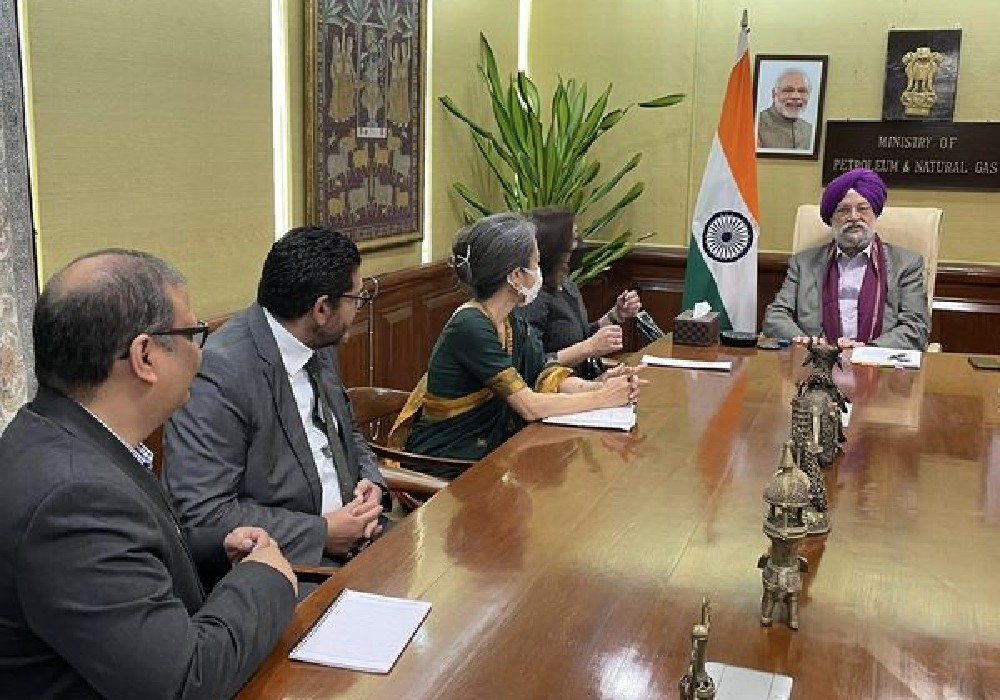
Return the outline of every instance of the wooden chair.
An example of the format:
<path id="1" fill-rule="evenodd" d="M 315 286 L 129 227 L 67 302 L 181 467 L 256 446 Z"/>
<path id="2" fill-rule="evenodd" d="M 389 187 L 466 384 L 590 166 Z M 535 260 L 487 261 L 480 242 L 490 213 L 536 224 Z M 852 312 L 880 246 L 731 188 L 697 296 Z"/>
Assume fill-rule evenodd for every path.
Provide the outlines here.
<path id="1" fill-rule="evenodd" d="M 388 444 L 387 439 L 396 418 L 408 399 L 408 392 L 394 389 L 374 387 L 352 387 L 347 390 L 357 425 L 367 439 L 372 450 L 381 459 L 380 470 L 390 490 L 406 510 L 413 510 L 425 500 L 447 486 L 449 481 L 421 473 L 420 468 L 457 468 L 463 470 L 473 465 L 473 461 L 428 456 L 411 453 Z"/>
<path id="2" fill-rule="evenodd" d="M 932 312 L 943 210 L 930 207 L 885 207 L 877 221 L 876 229 L 881 238 L 889 243 L 909 249 L 922 255 L 924 259 L 924 277 L 929 316 Z M 793 253 L 825 244 L 832 238 L 830 228 L 820 219 L 819 206 L 814 204 L 803 204 L 798 207 L 794 225 L 792 247 Z M 932 352 L 940 350 L 940 344 L 932 343 L 927 350 Z"/>

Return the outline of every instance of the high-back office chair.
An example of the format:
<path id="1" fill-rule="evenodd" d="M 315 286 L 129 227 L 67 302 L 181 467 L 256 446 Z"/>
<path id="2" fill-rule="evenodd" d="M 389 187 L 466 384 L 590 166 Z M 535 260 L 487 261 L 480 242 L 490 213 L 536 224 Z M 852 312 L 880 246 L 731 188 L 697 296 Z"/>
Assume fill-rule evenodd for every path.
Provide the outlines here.
<path id="1" fill-rule="evenodd" d="M 881 238 L 889 243 L 909 249 L 922 255 L 925 263 L 924 278 L 928 299 L 928 311 L 932 310 L 943 211 L 939 208 L 923 207 L 885 207 L 876 224 L 876 229 Z M 824 244 L 831 239 L 830 228 L 820 219 L 819 206 L 814 204 L 803 204 L 798 207 L 793 233 L 792 249 L 794 253 Z"/>
<path id="2" fill-rule="evenodd" d="M 463 470 L 473 465 L 473 461 L 421 455 L 404 451 L 397 446 L 388 444 L 387 438 L 395 420 L 407 401 L 409 393 L 404 391 L 375 387 L 352 387 L 347 390 L 357 425 L 367 439 L 372 450 L 381 460 L 380 469 L 390 489 L 404 508 L 411 510 L 419 506 L 422 498 L 430 497 L 448 485 L 448 481 L 435 477 L 429 476 L 413 469 L 423 467 L 457 467 Z"/>

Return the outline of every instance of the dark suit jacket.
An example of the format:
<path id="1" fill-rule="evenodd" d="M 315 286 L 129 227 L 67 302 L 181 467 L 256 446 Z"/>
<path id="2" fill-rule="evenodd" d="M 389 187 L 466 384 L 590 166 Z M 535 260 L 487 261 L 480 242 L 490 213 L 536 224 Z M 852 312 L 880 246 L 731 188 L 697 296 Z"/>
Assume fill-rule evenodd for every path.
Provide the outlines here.
<path id="1" fill-rule="evenodd" d="M 232 697 L 267 655 L 291 616 L 296 600 L 291 586 L 282 574 L 263 564 L 248 561 L 235 567 L 205 599 L 191 555 L 223 556 L 220 533 L 194 532 L 189 549 L 156 481 L 121 442 L 73 400 L 43 387 L 32 403 L 21 409 L 0 440 L 3 487 L 0 491 L 0 697 L 27 698 L 213 699 Z M 205 535 L 210 533 L 215 544 L 208 548 Z"/>
<path id="2" fill-rule="evenodd" d="M 326 521 L 321 515 L 322 493 L 318 475 L 280 352 L 262 308 L 255 304 L 235 316 L 208 339 L 189 401 L 174 415 L 165 428 L 163 480 L 184 525 L 253 525 L 263 527 L 279 542 L 285 555 L 295 563 L 320 564 L 326 540 Z M 376 459 L 355 424 L 344 389 L 338 375 L 334 350 L 320 351 L 323 380 L 344 440 L 351 478 L 355 483 L 364 477 L 384 487 Z"/>
<path id="3" fill-rule="evenodd" d="M 887 266 L 887 290 L 883 320 L 883 333 L 870 344 L 885 347 L 924 350 L 928 342 L 930 327 L 926 290 L 923 277 L 924 263 L 922 256 L 910 250 L 884 243 Z M 822 294 L 823 278 L 826 262 L 826 245 L 803 251 L 791 257 L 785 280 L 775 299 L 766 309 L 763 330 L 764 335 L 779 338 L 822 335 Z"/>

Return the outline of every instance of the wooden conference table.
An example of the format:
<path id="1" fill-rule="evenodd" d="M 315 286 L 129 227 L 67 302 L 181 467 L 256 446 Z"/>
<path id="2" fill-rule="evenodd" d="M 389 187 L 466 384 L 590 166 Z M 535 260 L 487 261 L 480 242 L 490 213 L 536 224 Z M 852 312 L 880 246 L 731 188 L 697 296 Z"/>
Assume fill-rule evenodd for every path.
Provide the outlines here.
<path id="1" fill-rule="evenodd" d="M 691 629 L 706 593 L 714 600 L 708 660 L 792 675 L 794 699 L 908 699 L 977 700 L 1000 695 L 1000 374 L 973 370 L 962 355 L 927 355 L 920 371 L 851 366 L 835 376 L 855 403 L 845 451 L 827 477 L 832 532 L 802 544 L 810 567 L 802 596 L 800 631 L 759 626 L 760 573 L 754 565 L 769 543 L 761 531 L 763 486 L 775 469 L 789 429 L 789 403 L 805 352 L 681 348 L 664 339 L 646 351 L 665 356 L 736 359 L 731 374 L 648 368 L 635 431 L 627 434 L 533 425 L 526 428 L 352 562 L 302 603 L 274 653 L 237 697 L 264 698 L 640 699 L 677 697 L 677 682 L 689 661 Z M 371 675 L 288 661 L 287 651 L 344 587 L 430 601 L 434 608 L 389 675 Z"/>

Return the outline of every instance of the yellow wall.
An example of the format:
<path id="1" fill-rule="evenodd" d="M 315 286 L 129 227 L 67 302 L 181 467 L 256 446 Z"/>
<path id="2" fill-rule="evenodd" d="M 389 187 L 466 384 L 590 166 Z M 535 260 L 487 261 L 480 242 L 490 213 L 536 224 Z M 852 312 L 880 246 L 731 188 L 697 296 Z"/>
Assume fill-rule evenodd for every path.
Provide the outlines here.
<path id="1" fill-rule="evenodd" d="M 272 142 L 270 0 L 103 0 L 98 1 L 32 0 L 24 4 L 34 137 L 36 218 L 44 279 L 80 253 L 106 246 L 138 247 L 159 254 L 177 265 L 188 278 L 197 313 L 208 319 L 241 308 L 254 296 L 261 263 L 274 237 Z M 434 96 L 446 92 L 464 103 L 478 98 L 478 32 L 486 31 L 510 61 L 502 69 L 512 70 L 516 57 L 517 0 L 432 0 L 431 40 L 437 48 L 429 64 Z M 451 182 L 477 176 L 467 135 L 433 102 L 427 106 L 428 126 L 434 133 L 431 177 L 433 252 L 437 260 L 446 255 L 461 218 L 449 190 Z M 302 138 L 304 1 L 288 0 L 286 11 L 289 74 L 292 226 L 304 222 Z M 365 253 L 364 274 L 375 274 L 420 263 L 420 244 Z"/>
<path id="2" fill-rule="evenodd" d="M 106 245 L 145 247 L 175 262 L 189 278 L 198 313 L 208 318 L 240 308 L 253 296 L 261 260 L 274 235 L 271 140 L 270 9 L 269 0 L 106 0 L 88 2 L 34 0 L 23 2 L 34 129 L 34 192 L 45 278 L 77 254 Z M 639 149 L 645 154 L 639 172 L 648 189 L 623 221 L 639 232 L 657 231 L 653 244 L 686 247 L 690 217 L 734 49 L 742 3 L 731 0 L 534 0 L 529 49 L 530 73 L 548 93 L 557 74 L 586 80 L 594 90 L 614 81 L 613 103 L 620 105 L 669 92 L 687 92 L 683 105 L 661 110 L 633 110 L 596 151 L 609 168 Z M 949 3 L 845 0 L 838 4 L 761 0 L 752 6 L 752 49 L 764 53 L 817 53 L 830 55 L 825 117 L 871 119 L 879 117 L 886 33 L 889 26 L 935 27 L 962 23 L 964 31 L 956 120 L 994 119 L 1000 105 L 1000 85 L 992 78 L 1000 49 L 991 39 L 1000 31 L 1000 15 L 988 0 L 955 0 Z M 455 179 L 480 186 L 486 179 L 465 128 L 437 105 L 436 97 L 446 93 L 478 119 L 487 115 L 477 71 L 479 31 L 487 33 L 505 74 L 515 68 L 518 0 L 431 0 L 429 78 L 432 82 L 426 125 L 432 137 L 430 171 L 432 258 L 445 258 L 462 209 L 450 187 Z M 1000 263 L 989 222 L 1000 217 L 997 194 L 894 190 L 889 201 L 895 204 L 934 203 L 946 209 L 943 260 Z M 773 160 L 759 162 L 763 250 L 788 250 L 793 207 L 819 196 L 820 162 Z M 302 1 L 287 1 L 293 226 L 304 220 L 302 164 Z M 365 274 L 374 274 L 419 263 L 419 243 L 365 254 Z"/>
<path id="3" fill-rule="evenodd" d="M 876 119 L 880 117 L 887 31 L 891 27 L 927 28 L 962 25 L 963 41 L 955 120 L 964 121 L 994 120 L 1000 108 L 1000 86 L 994 78 L 1000 50 L 993 38 L 1000 32 L 1000 15 L 993 0 L 954 0 L 948 3 L 905 0 L 846 0 L 836 3 L 766 0 L 748 4 L 737 0 L 630 0 L 616 3 L 573 0 L 534 0 L 529 53 L 530 74 L 548 86 L 557 74 L 585 79 L 593 88 L 613 81 L 619 101 L 625 102 L 675 91 L 688 93 L 690 99 L 680 106 L 658 111 L 632 113 L 610 135 L 601 155 L 622 155 L 638 149 L 645 153 L 639 176 L 647 182 L 647 191 L 634 206 L 628 226 L 659 232 L 649 243 L 686 247 L 691 214 L 719 112 L 726 79 L 732 62 L 742 8 L 749 5 L 752 53 L 829 54 L 825 119 Z M 941 260 L 1000 263 L 1000 250 L 989 222 L 1000 218 L 1000 198 L 998 194 L 896 189 L 889 194 L 891 205 L 938 205 L 946 211 L 941 250 Z M 758 165 L 763 250 L 789 251 L 794 210 L 798 203 L 817 201 L 820 190 L 821 161 L 761 160 Z"/>
<path id="4" fill-rule="evenodd" d="M 269 0 L 140 2 L 121 0 L 79 3 L 62 0 L 33 0 L 25 4 L 33 102 L 36 210 L 44 278 L 81 253 L 109 245 L 143 248 L 171 260 L 187 275 L 197 312 L 207 317 L 241 307 L 254 294 L 261 259 L 273 239 Z"/>

